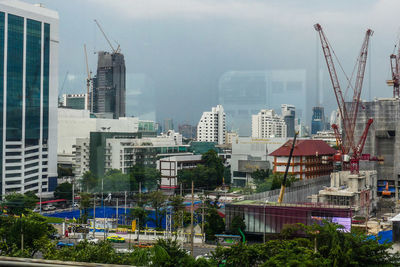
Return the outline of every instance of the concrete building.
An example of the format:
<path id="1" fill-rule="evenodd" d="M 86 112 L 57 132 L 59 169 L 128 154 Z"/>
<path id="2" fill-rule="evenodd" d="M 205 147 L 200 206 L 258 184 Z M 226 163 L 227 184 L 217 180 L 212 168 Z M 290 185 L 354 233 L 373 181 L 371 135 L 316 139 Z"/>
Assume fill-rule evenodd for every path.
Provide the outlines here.
<path id="1" fill-rule="evenodd" d="M 174 129 L 173 119 L 169 118 L 168 119 L 164 119 L 164 125 L 163 132 L 167 132 L 171 130 L 175 130 Z"/>
<path id="2" fill-rule="evenodd" d="M 202 116 L 197 126 L 197 141 L 204 142 L 215 142 L 220 145 L 225 144 L 225 134 L 226 130 L 225 119 L 225 114 L 224 109 L 221 104 L 216 106 L 212 108 L 211 112 L 203 112 Z"/>
<path id="3" fill-rule="evenodd" d="M 287 126 L 283 118 L 278 115 L 272 110 L 267 110 L 263 109 L 256 115 L 252 115 L 252 137 L 255 138 L 287 138 Z"/>
<path id="4" fill-rule="evenodd" d="M 333 164 L 330 158 L 336 153 L 335 149 L 331 148 L 328 144 L 321 140 L 310 140 L 304 139 L 302 140 L 297 140 L 294 149 L 288 173 L 293 175 L 300 180 L 314 178 L 330 174 L 333 170 Z M 293 141 L 289 140 L 282 146 L 269 155 L 274 157 L 274 166 L 273 173 L 285 173 L 287 163 Z"/>
<path id="5" fill-rule="evenodd" d="M 195 139 L 196 137 L 197 127 L 189 124 L 181 124 L 183 125 L 179 125 L 178 130 L 179 128 L 178 132 L 181 133 L 184 138 L 191 139 Z"/>
<path id="6" fill-rule="evenodd" d="M 126 111 L 125 112 L 126 92 L 126 73 L 124 57 L 121 53 L 110 53 L 102 51 L 98 51 L 98 62 L 97 73 L 93 80 L 93 113 L 108 114 L 112 114 L 112 118 L 118 119 L 120 117 L 125 117 Z"/>
<path id="7" fill-rule="evenodd" d="M 331 146 L 332 147 L 336 146 L 337 144 L 335 135 L 333 130 L 326 130 L 324 131 L 319 131 L 315 134 L 312 137 L 313 140 L 321 140 L 325 142 Z"/>
<path id="8" fill-rule="evenodd" d="M 0 104 L 1 111 L 0 122 L 1 127 L 0 136 L 1 143 L 0 176 L 0 193 L 3 198 L 5 194 L 13 192 L 24 193 L 28 191 L 39 193 L 54 191 L 57 184 L 57 164 L 56 160 L 57 144 L 58 67 L 58 55 L 59 35 L 58 28 L 59 18 L 57 12 L 46 8 L 40 5 L 33 5 L 17 1 L 0 1 L 0 96 L 2 100 Z"/>
<path id="9" fill-rule="evenodd" d="M 63 94 L 62 97 L 62 105 L 64 108 L 79 109 L 88 109 L 88 105 L 89 105 L 87 94 Z"/>
<path id="10" fill-rule="evenodd" d="M 290 103 L 296 106 L 296 112 L 298 117 L 305 121 L 308 110 L 307 101 L 309 99 L 307 89 L 307 73 L 305 69 L 297 69 L 293 70 L 280 70 L 258 71 L 229 71 L 223 74 L 219 79 L 218 98 L 218 102 L 223 105 L 226 113 L 226 117 L 227 129 L 237 131 L 240 136 L 251 136 L 251 115 L 257 114 L 259 110 L 267 108 L 277 110 L 281 110 L 281 104 Z"/>
<path id="11" fill-rule="evenodd" d="M 252 182 L 251 174 L 258 169 L 264 169 L 262 170 L 272 169 L 274 158 L 268 154 L 277 149 L 287 141 L 287 138 L 271 138 L 267 139 L 247 137 L 237 137 L 232 143 L 232 153 L 230 162 L 231 168 L 232 184 L 236 186 L 244 186 Z"/>
<path id="12" fill-rule="evenodd" d="M 192 169 L 196 167 L 203 162 L 202 159 L 202 155 L 178 155 L 180 156 L 175 156 L 163 158 L 157 161 L 156 165 L 161 174 L 161 186 L 160 184 L 161 189 L 175 189 L 179 187 L 177 179 L 178 171 L 184 169 Z"/>
<path id="13" fill-rule="evenodd" d="M 226 132 L 225 143 L 225 144 L 230 145 L 239 137 L 238 134 L 239 133 L 233 132 Z"/>
<path id="14" fill-rule="evenodd" d="M 352 174 L 348 171 L 343 171 L 331 173 L 331 182 L 330 186 L 320 191 L 318 195 L 313 195 L 311 198 L 313 203 L 321 203 L 331 205 L 352 207 L 356 214 L 363 215 L 369 214 L 376 206 L 377 202 L 377 173 L 374 169 L 373 171 L 362 171 L 358 174 Z"/>
<path id="15" fill-rule="evenodd" d="M 319 131 L 321 131 L 325 130 L 325 125 L 326 127 L 325 121 L 324 108 L 322 107 L 313 107 L 313 112 L 311 126 L 311 134 L 315 134 Z"/>
<path id="16" fill-rule="evenodd" d="M 294 137 L 295 131 L 295 124 L 296 110 L 294 105 L 284 104 L 283 105 L 282 103 L 281 108 L 282 117 L 286 124 L 287 132 L 286 136 L 289 137 Z"/>
<path id="17" fill-rule="evenodd" d="M 383 162 L 376 164 L 375 169 L 377 170 L 378 184 L 379 190 L 384 190 L 386 182 L 390 186 L 389 190 L 395 192 L 391 196 L 397 201 L 399 198 L 400 182 L 400 100 L 396 98 L 384 98 L 380 99 L 376 99 L 370 102 L 362 102 L 362 108 L 359 109 L 355 132 L 355 140 L 359 140 L 362 133 L 369 118 L 373 118 L 374 121 L 369 130 L 364 149 L 362 153 L 383 158 Z"/>

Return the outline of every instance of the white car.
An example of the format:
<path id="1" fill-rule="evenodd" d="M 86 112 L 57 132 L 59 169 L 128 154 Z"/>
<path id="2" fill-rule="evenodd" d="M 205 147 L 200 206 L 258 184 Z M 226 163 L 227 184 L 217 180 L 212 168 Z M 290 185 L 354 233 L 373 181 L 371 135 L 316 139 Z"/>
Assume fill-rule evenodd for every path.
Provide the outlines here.
<path id="1" fill-rule="evenodd" d="M 43 207 L 43 210 L 47 211 L 56 210 L 56 207 L 53 205 L 47 205 Z"/>
<path id="2" fill-rule="evenodd" d="M 78 242 L 79 243 L 85 241 L 85 240 L 90 243 L 94 243 L 95 244 L 99 242 L 99 239 L 95 238 L 94 239 L 91 235 L 90 237 L 88 237 L 85 239 L 82 238 L 77 240 Z"/>

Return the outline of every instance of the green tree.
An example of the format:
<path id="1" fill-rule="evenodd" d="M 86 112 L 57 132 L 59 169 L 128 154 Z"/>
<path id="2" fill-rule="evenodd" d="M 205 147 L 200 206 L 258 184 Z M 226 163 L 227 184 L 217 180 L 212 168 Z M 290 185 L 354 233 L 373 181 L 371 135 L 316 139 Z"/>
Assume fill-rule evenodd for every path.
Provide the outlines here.
<path id="1" fill-rule="evenodd" d="M 222 159 L 218 156 L 217 152 L 211 149 L 210 150 L 202 155 L 202 160 L 204 161 L 204 165 L 209 168 L 215 170 L 216 179 L 216 183 L 217 185 L 221 185 L 222 184 L 222 180 L 224 173 L 224 167 Z"/>
<path id="2" fill-rule="evenodd" d="M 79 207 L 83 212 L 83 214 L 81 218 L 80 219 L 82 223 L 86 223 L 88 218 L 88 210 L 91 205 L 91 196 L 89 193 L 85 193 L 84 192 L 80 193 L 80 203 Z"/>
<path id="3" fill-rule="evenodd" d="M 227 185 L 231 184 L 231 167 L 229 164 L 229 166 L 224 168 L 224 173 L 223 178 L 224 176 L 224 181 L 225 185 Z"/>
<path id="4" fill-rule="evenodd" d="M 135 164 L 131 169 L 129 174 L 130 178 L 130 188 L 133 192 L 138 190 L 139 183 L 141 183 L 141 186 L 146 188 L 149 190 L 153 190 L 158 187 L 157 186 L 161 178 L 161 174 L 157 169 L 153 168 L 145 167 L 144 165 L 140 164 Z"/>
<path id="5" fill-rule="evenodd" d="M 161 229 L 161 222 L 163 214 L 165 214 L 165 210 L 167 197 L 160 191 L 154 191 L 148 195 L 149 203 L 154 209 L 155 211 L 155 218 L 151 220 L 153 220 L 155 224 L 157 229 Z"/>
<path id="6" fill-rule="evenodd" d="M 59 165 L 57 166 L 58 172 L 58 178 L 67 177 L 69 177 L 74 176 L 72 168 L 66 168 Z"/>
<path id="7" fill-rule="evenodd" d="M 47 245 L 50 241 L 49 236 L 57 231 L 52 226 L 47 223 L 45 217 L 42 216 L 36 213 L 30 213 L 21 217 L 5 216 L 0 217 L 0 254 L 7 256 L 16 256 L 33 257 L 33 255 Z M 21 240 L 23 234 L 23 238 L 24 252 L 21 251 Z"/>
<path id="8" fill-rule="evenodd" d="M 169 204 L 172 208 L 172 214 L 173 228 L 176 229 L 183 227 L 184 227 L 187 222 L 188 214 L 189 213 L 185 210 L 184 199 L 184 198 L 179 195 L 175 195 L 177 196 L 171 196 L 169 199 Z"/>
<path id="9" fill-rule="evenodd" d="M 84 173 L 81 179 L 81 183 L 82 191 L 91 192 L 95 191 L 97 189 L 98 185 L 98 178 L 95 176 L 94 176 L 92 172 L 88 171 Z"/>
<path id="10" fill-rule="evenodd" d="M 59 184 L 55 189 L 54 193 L 54 197 L 58 199 L 64 199 L 71 200 L 72 198 L 72 184 L 67 182 L 65 183 Z"/>
<path id="11" fill-rule="evenodd" d="M 232 219 L 229 230 L 233 234 L 238 235 L 240 234 L 239 229 L 242 231 L 244 231 L 246 227 L 245 221 L 244 220 L 242 216 L 237 215 Z"/>
<path id="12" fill-rule="evenodd" d="M 222 234 L 225 230 L 225 225 L 224 221 L 218 213 L 217 209 L 214 207 L 209 207 L 208 206 L 207 211 L 205 218 L 204 233 L 205 231 L 206 240 L 215 240 L 215 234 Z"/>
<path id="13" fill-rule="evenodd" d="M 192 266 L 195 264 L 195 260 L 187 254 L 185 250 L 181 248 L 177 241 L 169 239 L 159 239 L 155 245 L 153 249 L 154 253 L 153 259 L 153 266 L 173 267 L 178 266 Z"/>
<path id="14" fill-rule="evenodd" d="M 34 209 L 39 199 L 37 197 L 34 193 L 29 192 L 25 194 L 13 193 L 5 196 L 5 201 L 3 204 L 6 209 L 8 214 L 19 215 L 23 214 L 24 213 L 28 213 L 29 211 Z"/>
<path id="15" fill-rule="evenodd" d="M 126 191 L 129 187 L 130 182 L 130 178 L 128 174 L 123 174 L 120 170 L 114 169 L 110 169 L 105 175 L 102 182 L 103 182 L 103 191 L 104 193 L 117 192 L 121 192 Z"/>
<path id="16" fill-rule="evenodd" d="M 254 184 L 257 185 L 264 183 L 269 176 L 269 170 L 257 169 L 251 175 L 253 179 Z"/>

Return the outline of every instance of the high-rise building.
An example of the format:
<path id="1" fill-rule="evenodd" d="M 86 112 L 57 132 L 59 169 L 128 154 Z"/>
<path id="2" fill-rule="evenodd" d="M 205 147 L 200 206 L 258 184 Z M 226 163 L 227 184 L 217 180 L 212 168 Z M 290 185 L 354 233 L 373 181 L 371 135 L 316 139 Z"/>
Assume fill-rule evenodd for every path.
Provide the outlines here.
<path id="1" fill-rule="evenodd" d="M 125 63 L 123 54 L 117 52 L 111 53 L 100 51 L 98 54 L 98 61 L 97 74 L 93 81 L 94 86 L 93 91 L 93 113 L 111 113 L 113 118 L 117 119 L 120 117 L 125 117 L 126 87 L 126 74 Z"/>
<path id="2" fill-rule="evenodd" d="M 324 108 L 322 107 L 313 107 L 313 111 L 311 127 L 311 134 L 317 134 L 318 131 L 322 131 L 325 130 L 325 121 Z"/>
<path id="3" fill-rule="evenodd" d="M 266 109 L 260 111 L 257 115 L 252 115 L 252 138 L 271 138 L 275 137 L 282 138 L 287 138 L 287 126 L 283 118 L 278 115 L 272 110 L 264 110 Z"/>
<path id="4" fill-rule="evenodd" d="M 0 192 L 2 196 L 12 192 L 23 192 L 31 191 L 38 193 L 53 191 L 57 184 L 57 126 L 58 48 L 59 41 L 58 24 L 58 13 L 39 5 L 33 5 L 17 1 L 0 1 L 0 108 L 1 112 L 0 119 L 1 130 L 0 135 L 1 144 L 0 149 Z"/>
<path id="5" fill-rule="evenodd" d="M 164 119 L 164 127 L 163 132 L 165 132 L 165 133 L 169 131 L 170 130 L 174 130 L 174 127 L 172 118 L 166 118 L 168 119 Z"/>
<path id="6" fill-rule="evenodd" d="M 293 105 L 286 104 L 282 104 L 281 107 L 282 116 L 286 124 L 287 128 L 287 137 L 294 137 L 295 131 L 295 106 Z"/>
<path id="7" fill-rule="evenodd" d="M 62 99 L 62 106 L 67 108 L 76 109 L 88 109 L 88 99 L 87 94 L 63 94 Z"/>
<path id="8" fill-rule="evenodd" d="M 180 134 L 182 134 L 183 137 L 188 139 L 192 139 L 196 138 L 196 133 L 197 131 L 196 126 L 195 126 L 188 124 L 181 124 L 183 125 L 179 125 L 178 130 Z"/>
<path id="9" fill-rule="evenodd" d="M 212 110 L 207 112 L 203 112 L 202 116 L 198 124 L 197 129 L 197 141 L 204 142 L 213 142 L 217 143 L 221 145 L 225 143 L 225 133 L 226 129 L 225 122 L 225 115 L 224 108 L 220 105 L 215 106 L 217 107 L 212 107 Z"/>

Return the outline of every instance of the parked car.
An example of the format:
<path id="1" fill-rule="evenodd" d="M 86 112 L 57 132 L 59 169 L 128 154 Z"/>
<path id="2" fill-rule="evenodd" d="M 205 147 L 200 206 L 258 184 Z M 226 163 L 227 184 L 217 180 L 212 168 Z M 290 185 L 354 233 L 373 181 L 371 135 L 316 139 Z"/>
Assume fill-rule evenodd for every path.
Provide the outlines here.
<path id="1" fill-rule="evenodd" d="M 111 241 L 109 242 L 118 243 L 124 243 L 125 241 L 126 240 L 122 237 L 115 235 L 107 237 L 107 240 Z"/>
<path id="2" fill-rule="evenodd" d="M 88 237 L 85 239 L 82 238 L 77 240 L 79 242 L 77 243 L 84 242 L 86 240 L 87 242 L 92 243 L 98 243 L 99 241 L 99 239 L 95 238 L 94 239 L 91 235 L 90 237 Z"/>
<path id="3" fill-rule="evenodd" d="M 55 206 L 50 204 L 51 205 L 47 205 L 43 207 L 43 210 L 48 211 L 56 210 L 56 207 Z"/>

